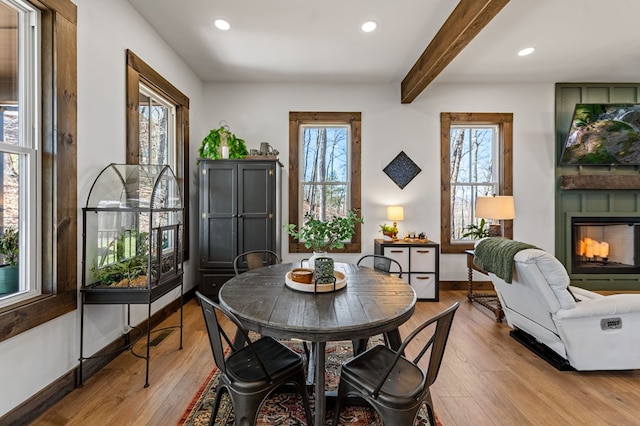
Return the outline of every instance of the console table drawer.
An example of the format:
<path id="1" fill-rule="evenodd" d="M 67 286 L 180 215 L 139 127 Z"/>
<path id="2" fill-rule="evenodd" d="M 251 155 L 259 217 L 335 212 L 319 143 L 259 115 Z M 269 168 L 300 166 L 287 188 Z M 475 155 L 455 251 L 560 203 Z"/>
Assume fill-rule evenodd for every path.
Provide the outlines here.
<path id="1" fill-rule="evenodd" d="M 436 254 L 437 248 L 431 247 L 410 247 L 410 262 L 412 271 L 431 272 L 436 272 Z"/>

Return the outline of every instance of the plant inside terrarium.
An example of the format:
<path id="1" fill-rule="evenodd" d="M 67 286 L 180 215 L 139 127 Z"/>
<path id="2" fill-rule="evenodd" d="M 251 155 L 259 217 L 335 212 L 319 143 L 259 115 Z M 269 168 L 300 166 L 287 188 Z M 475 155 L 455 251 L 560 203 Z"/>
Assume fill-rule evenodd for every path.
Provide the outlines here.
<path id="1" fill-rule="evenodd" d="M 120 233 L 110 242 L 102 254 L 99 259 L 95 260 L 91 270 L 99 284 L 115 287 L 143 287 L 147 285 L 148 250 L 148 233 L 135 230 L 128 230 Z"/>

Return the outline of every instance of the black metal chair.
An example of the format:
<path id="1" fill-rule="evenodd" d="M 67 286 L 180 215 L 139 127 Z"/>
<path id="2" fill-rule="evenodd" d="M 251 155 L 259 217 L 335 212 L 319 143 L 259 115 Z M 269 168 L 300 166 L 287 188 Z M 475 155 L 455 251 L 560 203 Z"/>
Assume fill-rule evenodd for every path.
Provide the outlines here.
<path id="1" fill-rule="evenodd" d="M 312 424 L 311 413 L 307 391 L 304 363 L 301 356 L 283 344 L 270 337 L 263 337 L 253 342 L 250 341 L 247 331 L 233 314 L 197 291 L 196 293 L 201 305 L 215 362 L 220 371 L 221 376 L 211 417 L 210 425 L 214 425 L 223 392 L 229 393 L 236 418 L 235 425 L 255 425 L 260 406 L 270 393 L 286 383 L 295 385 L 303 397 L 303 403 L 308 424 Z M 233 334 L 226 333 L 218 321 L 217 314 L 222 314 L 243 335 L 245 344 L 235 348 L 228 336 Z M 222 339 L 230 347 L 230 352 L 225 358 L 225 345 Z"/>
<path id="2" fill-rule="evenodd" d="M 386 256 L 374 254 L 363 255 L 358 261 L 357 266 L 367 259 L 373 259 L 373 268 L 385 272 L 390 273 L 398 273 L 398 275 L 401 279 L 403 272 L 402 267 L 399 262 L 394 259 L 390 258 Z M 397 266 L 398 271 L 391 272 L 391 266 L 393 265 Z"/>
<path id="3" fill-rule="evenodd" d="M 254 250 L 252 251 L 248 251 L 237 255 L 233 262 L 234 271 L 236 275 L 239 275 L 241 269 L 246 267 L 247 271 L 253 269 L 269 265 L 282 263 L 280 257 L 274 252 L 270 250 Z"/>
<path id="4" fill-rule="evenodd" d="M 342 365 L 333 425 L 338 425 L 341 408 L 345 399 L 350 396 L 360 397 L 370 404 L 380 415 L 385 425 L 412 425 L 422 405 L 426 403 L 430 425 L 436 425 L 435 421 L 430 387 L 436 380 L 443 356 L 455 312 L 459 305 L 458 301 L 451 307 L 420 325 L 405 339 L 397 352 L 382 345 L 377 345 Z M 423 333 L 432 333 L 428 341 L 412 361 L 402 355 L 414 338 Z M 418 364 L 419 360 L 430 350 L 428 366 L 426 373 Z"/>
<path id="5" fill-rule="evenodd" d="M 362 264 L 360 263 L 369 264 L 371 260 L 373 268 L 387 273 L 398 274 L 399 278 L 402 278 L 402 267 L 399 262 L 386 256 L 374 254 L 363 255 L 357 262 L 358 267 Z M 385 345 L 389 347 L 393 346 L 392 342 L 399 345 L 400 343 L 400 335 L 397 329 L 390 332 L 387 332 L 383 334 Z M 369 339 L 360 339 L 352 341 L 354 355 L 358 355 L 366 350 Z M 391 272 L 391 266 L 394 265 L 397 267 L 397 271 Z"/>

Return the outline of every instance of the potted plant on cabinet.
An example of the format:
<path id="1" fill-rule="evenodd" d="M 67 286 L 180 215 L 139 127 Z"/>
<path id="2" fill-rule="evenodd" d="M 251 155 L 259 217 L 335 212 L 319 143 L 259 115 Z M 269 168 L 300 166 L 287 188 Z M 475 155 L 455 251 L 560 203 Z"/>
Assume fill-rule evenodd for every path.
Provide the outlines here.
<path id="1" fill-rule="evenodd" d="M 17 292 L 19 289 L 19 269 L 18 265 L 19 253 L 19 240 L 18 231 L 13 227 L 7 227 L 0 238 L 0 253 L 3 257 L 4 265 L 0 265 L 0 294 L 13 293 Z"/>
<path id="2" fill-rule="evenodd" d="M 223 158 L 238 159 L 244 158 L 248 153 L 244 139 L 237 138 L 234 134 L 230 132 L 229 128 L 226 124 L 222 124 L 220 128 L 211 130 L 207 136 L 203 140 L 198 152 L 200 158 L 207 159 L 219 159 Z"/>

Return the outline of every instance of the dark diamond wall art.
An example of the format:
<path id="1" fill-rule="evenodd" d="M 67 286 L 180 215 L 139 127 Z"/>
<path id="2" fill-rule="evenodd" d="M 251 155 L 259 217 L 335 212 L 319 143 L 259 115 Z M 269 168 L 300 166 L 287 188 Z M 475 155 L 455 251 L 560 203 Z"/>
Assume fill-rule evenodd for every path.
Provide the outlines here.
<path id="1" fill-rule="evenodd" d="M 422 170 L 402 151 L 382 170 L 389 176 L 389 178 L 402 189 Z"/>

